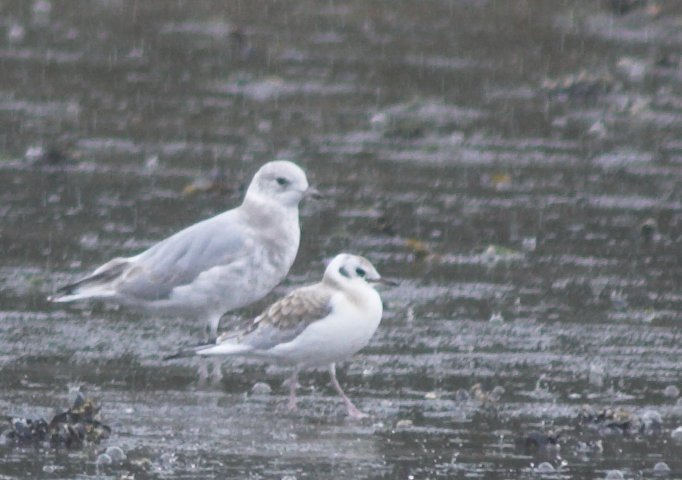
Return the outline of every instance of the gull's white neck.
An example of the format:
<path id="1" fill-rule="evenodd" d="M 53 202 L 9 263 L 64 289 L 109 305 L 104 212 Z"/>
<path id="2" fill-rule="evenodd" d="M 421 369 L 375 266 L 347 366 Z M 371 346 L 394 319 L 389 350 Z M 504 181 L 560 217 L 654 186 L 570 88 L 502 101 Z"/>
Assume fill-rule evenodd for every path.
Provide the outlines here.
<path id="1" fill-rule="evenodd" d="M 323 284 L 341 291 L 346 295 L 351 302 L 361 309 L 372 309 L 381 308 L 381 302 L 380 297 L 377 291 L 363 280 L 358 278 L 351 279 L 343 276 L 336 271 L 326 273 L 323 279 Z"/>
<path id="2" fill-rule="evenodd" d="M 272 263 L 281 265 L 286 273 L 294 261 L 297 253 L 300 240 L 300 232 L 298 210 L 298 205 L 285 205 L 270 197 L 253 192 L 249 192 L 242 205 L 242 211 L 247 224 L 251 227 L 253 234 L 260 238 Z M 282 279 L 278 278 L 277 283 Z"/>
<path id="3" fill-rule="evenodd" d="M 286 219 L 287 223 L 292 222 L 298 231 L 298 204 L 290 205 L 280 202 L 273 198 L 262 194 L 260 192 L 248 190 L 246 195 L 243 201 L 242 206 L 248 215 L 254 220 L 263 219 L 263 221 L 269 221 L 283 217 Z"/>

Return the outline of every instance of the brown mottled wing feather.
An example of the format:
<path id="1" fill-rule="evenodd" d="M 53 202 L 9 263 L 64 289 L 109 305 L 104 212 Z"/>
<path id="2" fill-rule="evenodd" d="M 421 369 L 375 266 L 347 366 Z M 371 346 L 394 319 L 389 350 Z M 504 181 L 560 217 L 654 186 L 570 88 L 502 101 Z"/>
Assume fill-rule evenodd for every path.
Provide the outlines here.
<path id="1" fill-rule="evenodd" d="M 271 305 L 268 309 L 255 319 L 251 328 L 242 334 L 239 343 L 247 344 L 258 350 L 267 350 L 279 344 L 291 341 L 303 331 L 310 324 L 327 316 L 331 311 L 331 301 L 332 292 L 319 284 L 298 289 Z"/>

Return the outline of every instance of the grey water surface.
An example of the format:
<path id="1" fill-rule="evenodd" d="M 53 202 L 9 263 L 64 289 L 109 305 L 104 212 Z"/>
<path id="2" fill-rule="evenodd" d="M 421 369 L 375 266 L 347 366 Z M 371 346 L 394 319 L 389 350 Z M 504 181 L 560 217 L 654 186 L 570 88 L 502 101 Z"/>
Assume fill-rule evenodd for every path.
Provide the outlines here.
<path id="1" fill-rule="evenodd" d="M 681 388 L 682 322 L 682 4 L 674 1 L 542 1 L 442 0 L 416 1 L 0 0 L 0 415 L 47 418 L 69 406 L 76 385 L 102 405 L 102 420 L 113 428 L 111 438 L 79 450 L 19 447 L 0 439 L 0 478 L 243 478 L 262 479 L 609 478 L 682 478 L 682 445 L 670 435 L 682 422 Z M 302 247 L 287 280 L 264 302 L 224 318 L 224 326 L 252 316 L 280 294 L 320 278 L 326 261 L 342 250 L 364 255 L 400 286 L 383 289 L 385 317 L 370 346 L 339 368 L 340 381 L 370 419 L 349 421 L 324 372 L 303 373 L 300 413 L 285 412 L 287 369 L 240 359 L 224 361 L 224 381 L 218 386 L 198 385 L 196 361 L 163 362 L 161 357 L 204 338 L 201 318 L 164 319 L 96 303 L 52 305 L 45 298 L 56 288 L 115 256 L 133 254 L 185 226 L 237 204 L 257 166 L 276 157 L 295 159 L 325 196 L 302 206 Z M 603 428 L 578 420 L 585 409 L 618 411 L 625 425 Z M 126 460 L 103 465 L 98 455 L 111 445 L 123 449 Z M 558 435 L 559 449 L 529 445 L 529 435 Z M 249 393 L 256 382 L 269 383 L 272 394 Z"/>

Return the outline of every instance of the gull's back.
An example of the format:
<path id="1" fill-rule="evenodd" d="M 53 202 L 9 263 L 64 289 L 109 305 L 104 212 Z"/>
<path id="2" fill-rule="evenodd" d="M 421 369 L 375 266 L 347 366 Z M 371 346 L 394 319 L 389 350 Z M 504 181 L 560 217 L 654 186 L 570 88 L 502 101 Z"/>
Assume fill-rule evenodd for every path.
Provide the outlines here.
<path id="1" fill-rule="evenodd" d="M 185 310 L 201 309 L 201 305 L 194 305 L 202 296 L 198 294 L 195 302 L 188 296 L 178 297 L 177 289 L 191 286 L 203 275 L 207 275 L 210 271 L 228 273 L 230 269 L 239 259 L 250 255 L 253 242 L 239 218 L 239 211 L 235 209 L 191 226 L 175 234 L 136 256 L 129 259 L 130 267 L 113 285 L 121 303 L 135 304 L 146 304 L 152 308 L 177 308 L 181 307 Z"/>

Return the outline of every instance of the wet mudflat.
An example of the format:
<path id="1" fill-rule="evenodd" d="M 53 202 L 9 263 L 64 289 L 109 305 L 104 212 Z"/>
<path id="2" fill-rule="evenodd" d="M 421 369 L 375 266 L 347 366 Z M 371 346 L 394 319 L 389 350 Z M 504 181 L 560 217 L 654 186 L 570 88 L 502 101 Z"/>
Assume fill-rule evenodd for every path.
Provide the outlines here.
<path id="1" fill-rule="evenodd" d="M 13 445 L 0 439 L 0 478 L 405 478 L 620 478 L 678 478 L 682 472 L 676 428 L 681 425 L 682 275 L 679 244 L 682 233 L 682 8 L 675 2 L 338 2 L 90 1 L 4 0 L 0 10 L 0 415 L 48 418 L 72 404 L 74 384 L 98 401 L 112 436 L 97 445 L 75 450 Z M 300 413 L 285 413 L 287 370 L 237 358 L 226 362 L 221 386 L 196 385 L 196 362 L 161 362 L 163 356 L 202 338 L 202 324 L 195 319 L 161 319 L 96 304 L 54 306 L 44 299 L 55 287 L 86 272 L 113 256 L 133 254 L 184 226 L 237 204 L 256 167 L 277 156 L 301 163 L 326 198 L 302 206 L 302 247 L 289 277 L 265 302 L 234 314 L 248 318 L 276 296 L 320 277 L 326 261 L 342 250 L 364 255 L 400 286 L 384 289 L 385 317 L 370 346 L 338 370 L 341 383 L 371 418 L 349 422 L 323 371 L 302 374 Z M 126 458 L 101 457 L 107 447 L 120 447 Z M 271 394 L 251 392 L 257 381 L 270 384 Z"/>

